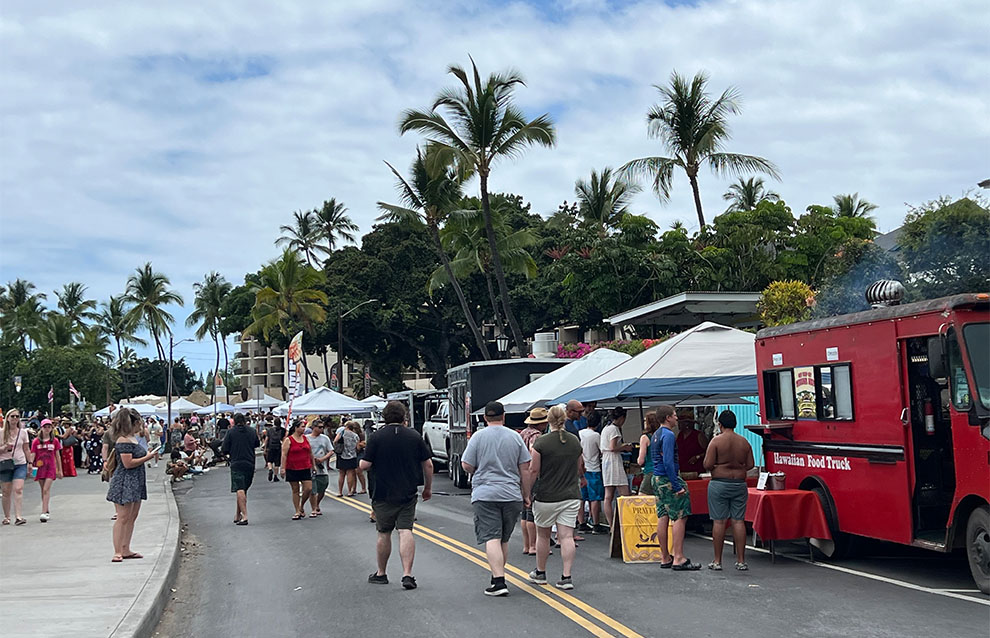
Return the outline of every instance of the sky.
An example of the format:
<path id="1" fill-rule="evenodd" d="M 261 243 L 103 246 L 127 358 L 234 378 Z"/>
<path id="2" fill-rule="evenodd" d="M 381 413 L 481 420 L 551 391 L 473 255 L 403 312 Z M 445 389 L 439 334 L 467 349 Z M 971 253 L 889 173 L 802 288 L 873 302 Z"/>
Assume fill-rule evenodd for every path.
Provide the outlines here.
<path id="1" fill-rule="evenodd" d="M 399 2 L 275 2 L 268 0 L 148 3 L 91 0 L 85 3 L 6 0 L 0 17 L 0 282 L 27 278 L 54 303 L 54 289 L 79 280 L 97 301 L 122 292 L 129 274 L 149 260 L 187 300 L 185 308 L 174 307 L 176 340 L 192 335 L 182 324 L 190 311 L 194 283 L 215 269 L 235 284 L 279 253 L 273 242 L 294 211 L 316 208 L 332 196 L 345 203 L 362 234 L 371 230 L 380 200 L 395 201 L 393 180 L 382 160 L 406 167 L 422 138 L 396 131 L 402 109 L 427 109 L 438 92 L 454 83 L 446 67 L 475 60 L 483 73 L 515 69 L 527 80 L 515 100 L 530 118 L 548 112 L 557 124 L 557 147 L 533 149 L 494 168 L 490 189 L 520 194 L 543 216 L 574 199 L 574 181 L 597 169 L 664 152 L 647 134 L 646 115 L 672 71 L 709 74 L 712 92 L 735 86 L 742 95 L 742 113 L 731 120 L 730 151 L 759 155 L 776 162 L 783 179 L 769 184 L 798 214 L 811 204 L 830 204 L 834 194 L 855 192 L 880 207 L 873 213 L 881 232 L 899 227 L 909 204 L 964 194 L 989 177 L 990 119 L 990 5 L 984 0 L 946 0 L 935 3 L 859 0 L 652 2 L 593 0 Z M 669 203 L 663 205 L 646 187 L 633 206 L 665 228 L 678 221 L 697 229 L 689 183 L 678 174 Z M 725 209 L 721 196 L 732 181 L 703 171 L 699 178 L 707 219 Z M 182 344 L 175 350 L 198 372 L 213 367 L 212 343 Z"/>

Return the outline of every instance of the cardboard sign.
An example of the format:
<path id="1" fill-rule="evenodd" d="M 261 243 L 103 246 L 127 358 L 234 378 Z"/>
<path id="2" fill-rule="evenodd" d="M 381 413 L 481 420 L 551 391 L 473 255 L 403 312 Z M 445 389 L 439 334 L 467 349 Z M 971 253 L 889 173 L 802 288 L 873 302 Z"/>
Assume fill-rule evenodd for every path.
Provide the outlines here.
<path id="1" fill-rule="evenodd" d="M 662 563 L 660 546 L 657 533 L 657 519 L 654 496 L 630 496 L 617 498 L 617 516 L 612 527 L 611 557 L 619 557 L 621 548 L 621 557 L 625 563 Z M 672 530 L 668 526 L 668 552 L 672 546 Z"/>

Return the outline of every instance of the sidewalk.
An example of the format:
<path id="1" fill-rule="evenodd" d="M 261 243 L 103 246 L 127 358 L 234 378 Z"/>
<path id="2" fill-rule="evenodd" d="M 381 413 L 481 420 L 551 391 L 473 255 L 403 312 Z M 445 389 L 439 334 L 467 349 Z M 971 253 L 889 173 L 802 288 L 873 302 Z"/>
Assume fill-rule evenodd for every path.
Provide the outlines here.
<path id="1" fill-rule="evenodd" d="M 40 523 L 40 489 L 32 479 L 25 483 L 24 512 L 28 525 L 0 527 L 0 634 L 6 637 L 62 638 L 72 636 L 123 638 L 151 635 L 167 600 L 178 569 L 179 517 L 170 484 L 164 479 L 164 461 L 158 469 L 148 464 L 148 500 L 143 503 L 135 527 L 132 546 L 144 559 L 110 563 L 114 551 L 111 542 L 113 505 L 105 500 L 107 486 L 98 475 L 81 475 L 54 482 L 49 523 Z"/>

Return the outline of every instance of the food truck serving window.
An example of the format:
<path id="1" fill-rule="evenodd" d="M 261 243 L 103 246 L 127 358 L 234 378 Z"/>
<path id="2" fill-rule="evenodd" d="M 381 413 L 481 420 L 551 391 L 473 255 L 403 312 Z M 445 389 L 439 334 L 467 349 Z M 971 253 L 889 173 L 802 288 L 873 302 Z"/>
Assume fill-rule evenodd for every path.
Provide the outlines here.
<path id="1" fill-rule="evenodd" d="M 764 384 L 767 406 L 767 418 L 771 420 L 796 418 L 793 374 L 793 370 L 775 370 L 764 372 Z"/>
<path id="2" fill-rule="evenodd" d="M 764 371 L 764 388 L 766 401 L 767 419 L 772 420 L 810 419 L 815 420 L 854 420 L 850 363 L 833 365 L 797 367 L 792 369 Z"/>
<path id="3" fill-rule="evenodd" d="M 817 366 L 816 373 L 817 417 L 821 420 L 853 420 L 853 410 L 851 376 L 851 368 L 849 364 Z"/>

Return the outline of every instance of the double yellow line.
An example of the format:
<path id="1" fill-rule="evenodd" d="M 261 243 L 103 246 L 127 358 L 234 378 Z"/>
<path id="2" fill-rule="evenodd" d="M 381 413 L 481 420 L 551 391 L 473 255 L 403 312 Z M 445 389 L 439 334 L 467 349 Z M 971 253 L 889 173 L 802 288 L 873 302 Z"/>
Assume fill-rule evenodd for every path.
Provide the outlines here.
<path id="1" fill-rule="evenodd" d="M 507 563 L 506 568 L 506 580 L 521 590 L 529 594 L 572 621 L 598 638 L 644 638 L 642 635 L 570 594 L 552 587 L 543 587 L 534 585 L 528 582 L 528 573 Z M 484 552 L 417 523 L 413 530 L 415 535 L 466 559 L 488 571 L 489 566 Z M 368 504 L 349 498 L 327 494 L 333 500 L 368 514 L 372 512 Z"/>

